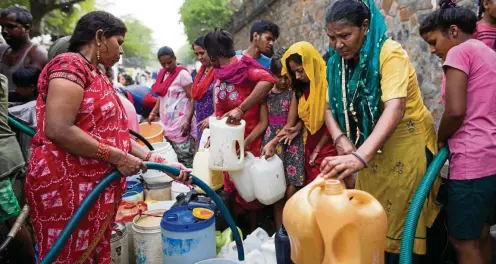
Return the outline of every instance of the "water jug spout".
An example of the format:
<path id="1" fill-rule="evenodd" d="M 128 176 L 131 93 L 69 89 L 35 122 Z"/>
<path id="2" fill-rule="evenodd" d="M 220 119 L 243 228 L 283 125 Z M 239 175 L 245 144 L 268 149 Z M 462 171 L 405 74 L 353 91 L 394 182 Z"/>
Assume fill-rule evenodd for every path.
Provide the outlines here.
<path id="1" fill-rule="evenodd" d="M 341 182 L 338 180 L 330 179 L 332 180 L 326 180 L 325 183 L 325 193 L 329 195 L 339 195 L 343 193 L 344 191 Z"/>

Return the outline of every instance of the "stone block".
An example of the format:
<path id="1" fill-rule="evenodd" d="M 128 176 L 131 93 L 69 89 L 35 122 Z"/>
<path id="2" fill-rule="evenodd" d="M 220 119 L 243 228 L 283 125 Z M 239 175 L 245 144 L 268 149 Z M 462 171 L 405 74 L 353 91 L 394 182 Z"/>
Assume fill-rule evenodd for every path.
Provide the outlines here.
<path id="1" fill-rule="evenodd" d="M 389 12 L 392 4 L 394 0 L 383 0 L 382 3 L 382 9 L 387 13 Z"/>
<path id="2" fill-rule="evenodd" d="M 410 11 L 410 12 L 414 12 L 420 10 L 432 9 L 433 8 L 431 0 L 397 0 L 397 1 L 399 8 L 408 7 L 409 7 Z"/>
<path id="3" fill-rule="evenodd" d="M 388 15 L 395 17 L 397 14 L 398 5 L 396 1 L 393 1 L 393 2 L 390 8 L 388 13 L 390 14 Z"/>
<path id="4" fill-rule="evenodd" d="M 400 14 L 400 18 L 402 22 L 404 22 L 409 21 L 410 15 L 408 7 L 403 7 L 405 8 L 401 8 L 399 14 Z"/>

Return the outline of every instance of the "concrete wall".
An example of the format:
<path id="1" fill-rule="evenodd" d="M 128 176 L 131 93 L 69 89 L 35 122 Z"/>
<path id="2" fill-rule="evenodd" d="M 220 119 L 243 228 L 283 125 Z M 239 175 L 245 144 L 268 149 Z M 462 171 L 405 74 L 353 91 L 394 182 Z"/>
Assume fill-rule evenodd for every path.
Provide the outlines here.
<path id="1" fill-rule="evenodd" d="M 243 8 L 233 18 L 233 24 L 231 30 L 234 35 L 236 48 L 241 49 L 247 47 L 249 43 L 249 32 L 253 22 L 263 19 L 268 19 L 281 26 L 281 35 L 276 44 L 275 50 L 281 47 L 288 47 L 293 43 L 304 40 L 313 44 L 323 55 L 328 47 L 328 38 L 325 31 L 325 9 L 335 1 L 331 0 L 246 0 Z M 400 42 L 409 55 L 412 63 L 416 70 L 425 103 L 437 121 L 438 121 L 443 110 L 439 93 L 441 82 L 441 60 L 430 54 L 428 46 L 418 34 L 419 19 L 433 10 L 437 0 L 375 0 L 376 4 L 380 9 L 385 18 L 388 28 L 388 35 L 394 40 Z M 457 5 L 473 7 L 474 1 L 468 0 L 460 0 Z"/>

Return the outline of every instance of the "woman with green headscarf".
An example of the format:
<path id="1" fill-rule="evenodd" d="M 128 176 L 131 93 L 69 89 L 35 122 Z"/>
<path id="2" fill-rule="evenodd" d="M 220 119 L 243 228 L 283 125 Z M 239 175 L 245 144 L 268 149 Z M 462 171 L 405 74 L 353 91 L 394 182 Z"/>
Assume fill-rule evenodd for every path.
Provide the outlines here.
<path id="1" fill-rule="evenodd" d="M 327 68 L 328 86 L 328 104 L 325 114 L 325 121 L 340 156 L 328 157 L 321 163 L 321 172 L 326 177 L 338 176 L 341 180 L 358 172 L 356 188 L 369 192 L 383 205 L 388 217 L 388 229 L 386 246 L 387 262 L 392 263 L 399 252 L 405 218 L 409 204 L 433 154 L 437 153 L 437 145 L 433 119 L 423 102 L 415 71 L 405 51 L 400 44 L 387 38 L 385 23 L 381 14 L 372 0 L 339 0 L 327 11 L 326 18 L 327 28 L 331 49 Z M 413 252 L 418 255 L 426 254 L 426 231 L 433 223 L 439 211 L 438 206 L 434 203 L 440 181 L 437 181 L 424 207 L 419 220 Z"/>

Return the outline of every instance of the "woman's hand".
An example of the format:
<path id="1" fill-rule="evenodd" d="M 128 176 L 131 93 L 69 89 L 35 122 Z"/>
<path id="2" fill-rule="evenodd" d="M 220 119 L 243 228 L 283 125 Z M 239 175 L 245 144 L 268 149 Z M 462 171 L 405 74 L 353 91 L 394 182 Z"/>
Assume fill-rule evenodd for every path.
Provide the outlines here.
<path id="1" fill-rule="evenodd" d="M 152 122 L 155 122 L 158 118 L 157 114 L 153 112 L 150 112 L 150 113 L 147 119 L 149 124 Z"/>
<path id="2" fill-rule="evenodd" d="M 239 125 L 241 120 L 242 119 L 244 114 L 239 107 L 237 107 L 223 115 L 221 119 L 225 117 L 227 117 L 227 119 L 226 123 L 230 125 Z"/>
<path id="3" fill-rule="evenodd" d="M 189 176 L 189 172 L 190 174 L 192 170 L 185 167 L 183 164 L 173 162 L 175 163 L 169 163 L 168 165 L 176 168 L 180 170 L 181 171 L 179 176 L 175 177 L 175 181 L 185 184 L 190 185 L 192 184 L 193 178 Z"/>
<path id="4" fill-rule="evenodd" d="M 144 164 L 142 160 L 132 155 L 127 153 L 122 155 L 119 162 L 116 163 L 116 166 L 119 171 L 125 176 L 130 176 L 135 175 L 141 170 L 146 173 L 147 168 L 145 164 Z"/>
<path id="5" fill-rule="evenodd" d="M 209 118 L 205 118 L 204 120 L 200 122 L 199 127 L 200 125 L 200 131 L 204 131 L 202 130 L 209 128 Z"/>
<path id="6" fill-rule="evenodd" d="M 351 154 L 347 154 L 349 155 L 327 157 L 323 160 L 320 166 L 321 174 L 324 178 L 332 178 L 337 177 L 339 181 L 347 177 L 353 175 L 353 173 L 357 172 L 361 170 L 365 167 L 364 165 L 358 158 Z"/>
<path id="7" fill-rule="evenodd" d="M 184 137 L 190 134 L 191 128 L 191 124 L 187 122 L 184 122 L 181 127 L 181 132 L 183 137 Z"/>
<path id="8" fill-rule="evenodd" d="M 315 151 L 310 155 L 309 160 L 309 165 L 313 167 L 314 165 L 315 167 L 315 161 L 317 158 L 319 154 L 319 152 Z"/>
<path id="9" fill-rule="evenodd" d="M 356 149 L 355 145 L 351 142 L 349 138 L 343 135 L 339 137 L 338 137 L 336 143 L 335 141 L 335 146 L 339 156 L 351 154 L 352 152 L 356 151 Z"/>
<path id="10" fill-rule="evenodd" d="M 270 158 L 275 155 L 275 145 L 269 142 L 269 143 L 264 146 L 261 154 L 265 156 L 266 158 Z"/>
<path id="11" fill-rule="evenodd" d="M 279 141 L 280 142 L 284 143 L 282 144 L 290 145 L 291 143 L 298 134 L 300 133 L 301 127 L 299 129 L 296 125 L 295 127 L 289 128 L 284 128 L 282 133 L 281 134 L 282 136 Z"/>

